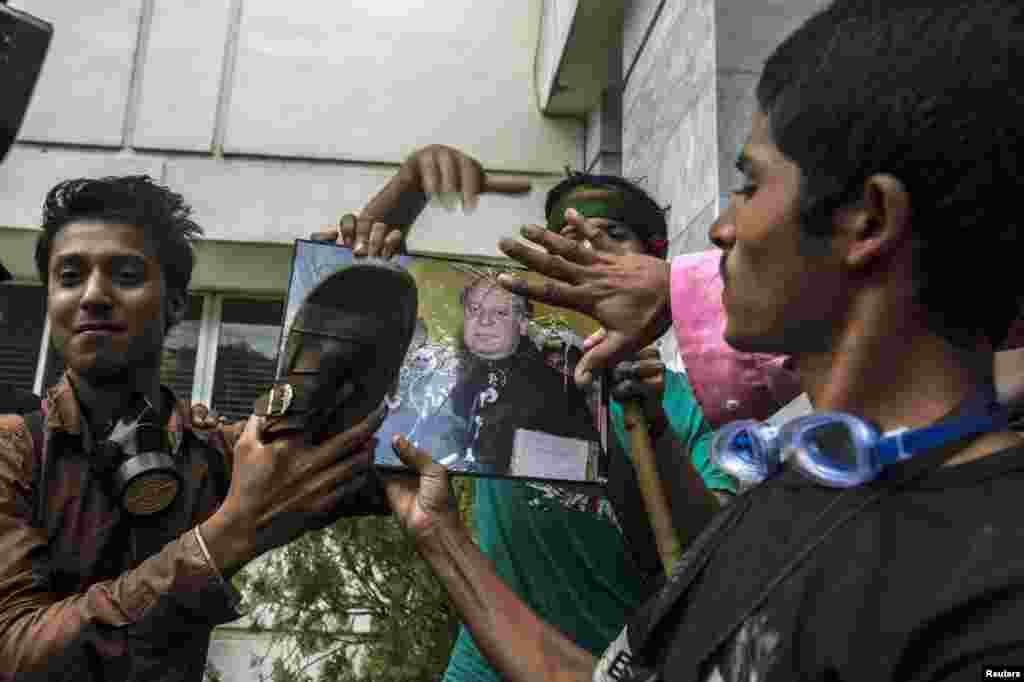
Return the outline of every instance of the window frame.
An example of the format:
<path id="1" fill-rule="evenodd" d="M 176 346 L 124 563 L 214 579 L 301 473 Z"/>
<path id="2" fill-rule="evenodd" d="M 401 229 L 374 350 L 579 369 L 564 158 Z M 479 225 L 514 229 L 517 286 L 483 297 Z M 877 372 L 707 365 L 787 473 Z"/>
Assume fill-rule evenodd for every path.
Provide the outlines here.
<path id="1" fill-rule="evenodd" d="M 242 300 L 256 302 L 262 301 L 281 305 L 284 311 L 287 311 L 286 296 L 263 293 L 255 294 L 234 291 L 226 292 L 208 293 L 209 298 L 204 299 L 204 316 L 201 324 L 198 345 L 199 353 L 203 355 L 202 391 L 195 391 L 200 382 L 199 368 L 199 354 L 197 354 L 197 364 L 192 403 L 199 402 L 208 407 L 217 408 L 213 404 L 213 394 L 216 377 L 217 360 L 223 316 L 223 307 L 226 300 Z M 281 349 L 284 321 L 283 316 L 279 324 L 280 328 L 275 344 L 275 348 Z M 206 305 L 209 301 L 210 311 L 208 318 Z M 200 295 L 200 292 L 193 292 L 193 295 Z"/>
<path id="2" fill-rule="evenodd" d="M 45 351 L 48 347 L 50 331 L 49 319 L 45 309 L 46 287 L 35 282 L 14 280 L 1 285 L 6 289 L 10 290 L 15 288 L 28 289 L 40 289 L 43 294 L 43 326 L 40 338 L 40 349 L 37 354 L 36 370 L 33 375 L 32 390 L 36 395 L 41 395 L 41 388 L 43 373 L 41 369 L 45 370 L 46 355 Z M 10 319 L 5 324 L 11 324 Z"/>

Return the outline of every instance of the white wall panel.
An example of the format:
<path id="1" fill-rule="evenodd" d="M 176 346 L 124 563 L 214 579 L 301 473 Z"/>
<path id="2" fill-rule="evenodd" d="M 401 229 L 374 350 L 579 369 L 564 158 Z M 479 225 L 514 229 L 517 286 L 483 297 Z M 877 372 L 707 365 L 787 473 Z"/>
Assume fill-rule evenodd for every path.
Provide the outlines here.
<path id="1" fill-rule="evenodd" d="M 569 37 L 579 0 L 543 0 L 542 22 L 537 57 L 536 72 L 538 96 L 544 98 L 550 97 L 557 74 Z M 547 102 L 543 101 L 543 106 L 547 107 Z"/>
<path id="2" fill-rule="evenodd" d="M 52 22 L 55 26 L 53 42 L 21 132 L 21 139 L 26 140 L 108 146 L 121 145 L 141 15 L 142 0 L 23 0 L 17 3 L 19 8 Z"/>
<path id="3" fill-rule="evenodd" d="M 71 178 L 147 174 L 158 180 L 161 176 L 163 161 L 140 155 L 116 154 L 98 151 L 60 150 L 15 145 L 0 168 L 0 225 L 10 227 L 38 227 L 40 223 L 41 209 L 44 197 L 49 190 L 60 181 Z"/>
<path id="4" fill-rule="evenodd" d="M 766 59 L 780 43 L 810 16 L 829 4 L 829 0 L 760 0 L 754 4 L 747 0 L 717 0 L 715 6 L 717 41 L 717 61 L 719 69 L 729 71 L 760 72 Z"/>
<path id="5" fill-rule="evenodd" d="M 305 237 L 325 223 L 334 223 L 343 212 L 359 210 L 371 194 L 382 186 L 391 173 L 388 169 L 332 165 L 323 163 L 179 158 L 168 161 L 166 178 L 169 186 L 183 193 L 195 210 L 197 220 L 204 228 L 208 238 L 232 241 L 289 242 L 299 237 Z"/>
<path id="6" fill-rule="evenodd" d="M 222 73 L 226 39 L 229 29 L 230 0 L 156 0 L 143 64 L 140 99 L 133 143 L 135 147 L 208 151 L 212 144 Z"/>
<path id="7" fill-rule="evenodd" d="M 176 159 L 168 162 L 166 179 L 169 186 L 183 193 L 195 209 L 197 218 L 211 240 L 289 243 L 298 238 L 306 238 L 323 225 L 334 225 L 345 212 L 358 212 L 371 196 L 382 187 L 394 172 L 394 168 L 250 160 Z M 534 181 L 534 191 L 529 195 L 514 197 L 484 195 L 476 213 L 466 215 L 459 211 L 450 213 L 440 208 L 428 207 L 417 223 L 409 242 L 410 249 L 439 252 L 499 255 L 497 240 L 504 235 L 516 235 L 519 226 L 527 222 L 543 222 L 544 193 L 557 182 L 558 177 L 544 177 Z"/>
<path id="8" fill-rule="evenodd" d="M 247 0 L 244 6 L 224 152 L 373 161 L 398 162 L 419 146 L 436 142 L 462 146 L 488 166 L 506 170 L 557 171 L 567 163 L 579 164 L 582 132 L 581 122 L 543 118 L 537 107 L 533 68 L 540 22 L 540 0 L 510 3 L 455 0 L 440 2 L 397 0 L 359 0 L 329 4 L 321 0 Z"/>

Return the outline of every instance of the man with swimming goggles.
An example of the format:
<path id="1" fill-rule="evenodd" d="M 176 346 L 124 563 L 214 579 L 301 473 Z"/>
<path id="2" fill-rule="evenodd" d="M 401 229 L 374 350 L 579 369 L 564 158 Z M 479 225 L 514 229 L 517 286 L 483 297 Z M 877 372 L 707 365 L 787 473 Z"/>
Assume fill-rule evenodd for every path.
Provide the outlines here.
<path id="1" fill-rule="evenodd" d="M 1024 496 L 1024 438 L 1006 427 L 1005 414 L 994 401 L 993 353 L 1016 314 L 1021 288 L 1013 273 L 1022 247 L 1019 201 L 1024 151 L 1024 6 L 1015 0 L 925 3 L 838 1 L 810 19 L 776 49 L 760 76 L 750 136 L 737 163 L 747 180 L 711 229 L 711 240 L 721 249 L 727 341 L 741 351 L 790 354 L 818 415 L 773 432 L 752 423 L 722 436 L 721 448 L 763 463 L 762 483 L 727 505 L 677 563 L 668 584 L 641 609 L 598 660 L 519 604 L 476 550 L 451 505 L 444 471 L 407 443 L 397 445 L 403 458 L 422 472 L 419 481 L 392 482 L 387 491 L 397 514 L 446 588 L 481 649 L 509 680 L 667 681 L 800 680 L 976 680 L 1024 664 L 1024 543 L 1020 542 L 1019 500 Z M 536 300 L 575 308 L 596 317 L 607 332 L 576 367 L 579 382 L 641 348 L 687 315 L 677 304 L 677 267 L 647 256 L 597 253 L 535 226 L 522 233 L 547 253 L 504 239 L 503 252 L 553 279 L 536 285 L 503 276 L 503 285 Z M 581 219 L 576 226 L 588 237 L 596 230 Z"/>

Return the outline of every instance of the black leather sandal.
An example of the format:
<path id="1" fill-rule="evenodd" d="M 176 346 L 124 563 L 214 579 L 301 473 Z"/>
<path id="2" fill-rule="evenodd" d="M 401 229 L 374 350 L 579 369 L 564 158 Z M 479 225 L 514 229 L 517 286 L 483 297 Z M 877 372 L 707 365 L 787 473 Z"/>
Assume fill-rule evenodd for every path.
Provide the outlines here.
<path id="1" fill-rule="evenodd" d="M 287 332 L 283 361 L 274 387 L 256 402 L 255 414 L 267 417 L 262 434 L 264 441 L 301 432 L 307 445 L 315 445 L 356 425 L 385 403 L 384 398 L 397 384 L 400 369 L 412 338 L 417 317 L 418 295 L 415 281 L 404 268 L 382 259 L 366 258 L 344 267 L 326 278 L 311 291 L 300 306 Z M 352 498 L 348 515 L 390 512 L 378 480 L 373 487 L 373 499 L 362 500 L 369 508 Z"/>

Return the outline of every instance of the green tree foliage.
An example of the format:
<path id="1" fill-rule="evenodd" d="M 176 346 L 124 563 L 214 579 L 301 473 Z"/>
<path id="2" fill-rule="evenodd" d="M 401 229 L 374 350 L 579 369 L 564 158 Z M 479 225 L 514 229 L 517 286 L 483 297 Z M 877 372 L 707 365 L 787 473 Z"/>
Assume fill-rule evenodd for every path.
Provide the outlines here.
<path id="1" fill-rule="evenodd" d="M 273 633 L 267 654 L 253 661 L 254 667 L 270 662 L 272 682 L 424 682 L 441 678 L 457 633 L 458 619 L 439 583 L 416 552 L 414 545 L 391 516 L 343 519 L 325 530 L 308 534 L 294 542 L 271 553 L 239 575 L 237 581 L 250 606 L 254 630 Z M 453 483 L 464 520 L 471 521 L 472 479 L 456 478 Z"/>

